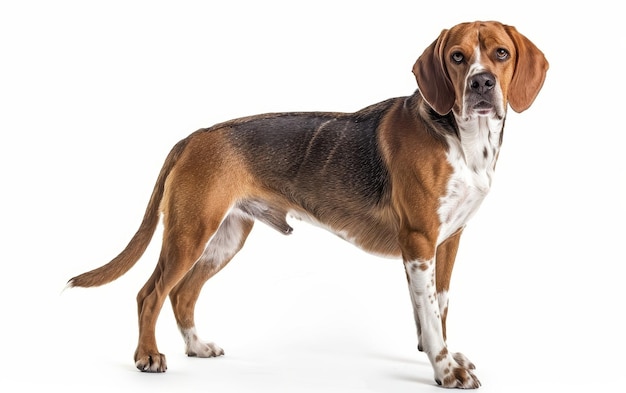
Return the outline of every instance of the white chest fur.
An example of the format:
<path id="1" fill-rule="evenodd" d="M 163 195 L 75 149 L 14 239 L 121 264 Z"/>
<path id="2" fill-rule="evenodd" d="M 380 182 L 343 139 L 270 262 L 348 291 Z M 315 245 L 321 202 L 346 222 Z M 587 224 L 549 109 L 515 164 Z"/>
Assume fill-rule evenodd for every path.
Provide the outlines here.
<path id="1" fill-rule="evenodd" d="M 487 194 L 490 188 L 500 145 L 503 120 L 497 120 L 485 117 L 478 117 L 459 124 L 459 132 L 460 138 L 453 136 L 448 137 L 449 150 L 446 157 L 454 170 L 448 182 L 446 193 L 440 200 L 440 205 L 438 211 L 440 222 L 440 229 L 438 239 L 438 245 L 464 226 L 474 214 Z"/>

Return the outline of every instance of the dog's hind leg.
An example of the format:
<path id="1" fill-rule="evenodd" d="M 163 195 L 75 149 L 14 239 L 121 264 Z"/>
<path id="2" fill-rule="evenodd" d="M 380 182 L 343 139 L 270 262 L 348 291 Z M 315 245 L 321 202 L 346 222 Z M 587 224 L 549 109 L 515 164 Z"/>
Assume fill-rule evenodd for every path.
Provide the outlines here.
<path id="1" fill-rule="evenodd" d="M 215 234 L 207 245 L 202 255 L 193 267 L 169 294 L 178 326 L 185 342 L 187 356 L 210 357 L 223 355 L 224 351 L 213 343 L 201 341 L 198 336 L 195 325 L 194 314 L 195 305 L 204 283 L 224 267 L 242 247 L 253 226 L 254 219 L 247 215 L 235 209 L 226 217 Z"/>
<path id="2" fill-rule="evenodd" d="M 164 205 L 164 228 L 163 243 L 158 263 L 151 277 L 137 295 L 139 323 L 139 338 L 135 358 L 136 367 L 141 371 L 154 372 L 164 372 L 167 368 L 165 356 L 158 351 L 155 334 L 155 329 L 158 316 L 165 300 L 171 291 L 192 268 L 202 255 L 206 245 L 218 230 L 228 211 L 231 204 L 228 200 L 201 189 L 190 189 L 189 182 L 172 183 L 170 194 Z M 197 200 L 212 200 L 211 209 L 198 210 Z M 198 185 L 194 183 L 191 187 Z"/>

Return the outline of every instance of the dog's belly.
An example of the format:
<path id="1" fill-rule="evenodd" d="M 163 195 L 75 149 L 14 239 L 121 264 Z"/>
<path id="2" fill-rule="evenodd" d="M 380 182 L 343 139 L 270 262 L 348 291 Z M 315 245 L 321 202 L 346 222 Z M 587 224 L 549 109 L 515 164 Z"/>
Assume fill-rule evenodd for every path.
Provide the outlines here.
<path id="1" fill-rule="evenodd" d="M 284 234 L 291 234 L 292 229 L 287 220 L 287 216 L 306 222 L 324 229 L 351 243 L 367 252 L 380 256 L 396 258 L 401 256 L 398 240 L 398 233 L 397 222 L 384 209 L 365 211 L 350 211 L 337 206 L 333 209 L 334 213 L 330 219 L 321 219 L 315 216 L 313 212 L 307 211 L 305 207 L 296 205 L 287 201 L 277 203 L 275 199 L 271 201 L 257 199 L 243 201 L 238 204 L 237 208 L 255 219 L 264 223 Z M 279 199 L 284 199 L 278 195 Z"/>
<path id="2" fill-rule="evenodd" d="M 329 231 L 332 233 L 367 252 L 384 257 L 397 258 L 401 257 L 401 252 L 398 241 L 398 231 L 394 221 L 390 221 L 371 217 L 365 217 L 361 215 L 359 220 L 349 219 L 339 219 L 332 223 L 321 222 L 310 216 L 307 212 L 295 210 L 291 210 L 288 214 L 297 219 L 305 221 Z"/>

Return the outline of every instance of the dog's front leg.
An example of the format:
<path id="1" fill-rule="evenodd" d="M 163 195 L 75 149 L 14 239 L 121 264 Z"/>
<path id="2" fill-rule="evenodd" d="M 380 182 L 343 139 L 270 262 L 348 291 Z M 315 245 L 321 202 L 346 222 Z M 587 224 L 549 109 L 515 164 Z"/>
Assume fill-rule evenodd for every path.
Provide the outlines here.
<path id="1" fill-rule="evenodd" d="M 441 310 L 439 303 L 437 290 L 435 245 L 428 241 L 428 237 L 418 232 L 411 232 L 402 238 L 404 253 L 403 257 L 418 331 L 419 345 L 428 356 L 434 370 L 437 383 L 445 387 L 468 388 L 478 388 L 481 384 L 471 371 L 471 366 L 464 359 L 449 353 L 444 338 Z"/>

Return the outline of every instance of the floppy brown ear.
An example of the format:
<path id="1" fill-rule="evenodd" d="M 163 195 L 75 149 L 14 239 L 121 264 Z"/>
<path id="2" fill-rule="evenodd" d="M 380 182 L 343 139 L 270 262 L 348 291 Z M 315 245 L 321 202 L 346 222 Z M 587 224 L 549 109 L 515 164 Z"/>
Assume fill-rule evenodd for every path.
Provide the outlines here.
<path id="1" fill-rule="evenodd" d="M 413 74 L 415 75 L 419 89 L 423 97 L 426 101 L 435 111 L 441 115 L 447 114 L 453 107 L 455 100 L 454 88 L 447 73 L 442 52 L 448 35 L 448 30 L 443 30 L 440 35 L 423 53 L 417 60 L 413 67 Z"/>
<path id="2" fill-rule="evenodd" d="M 549 65 L 544 55 L 531 41 L 521 34 L 512 26 L 504 26 L 507 32 L 514 42 L 517 54 L 517 61 L 510 87 L 508 96 L 509 104 L 514 111 L 519 113 L 529 108 L 538 94 L 544 82 Z"/>

